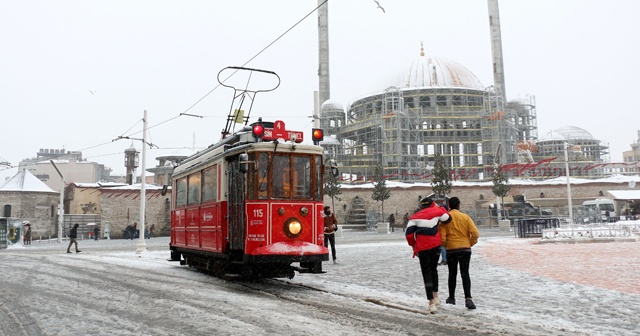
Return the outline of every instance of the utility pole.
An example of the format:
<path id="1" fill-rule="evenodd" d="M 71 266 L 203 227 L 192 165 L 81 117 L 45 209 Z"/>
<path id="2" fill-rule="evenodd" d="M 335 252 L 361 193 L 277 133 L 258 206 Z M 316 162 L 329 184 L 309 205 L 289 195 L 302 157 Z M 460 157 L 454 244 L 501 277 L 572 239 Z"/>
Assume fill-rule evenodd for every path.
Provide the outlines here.
<path id="1" fill-rule="evenodd" d="M 139 254 L 143 252 L 147 252 L 144 234 L 145 232 L 145 223 L 146 201 L 146 190 L 145 171 L 146 167 L 145 163 L 146 157 L 146 151 L 147 115 L 147 111 L 144 109 L 143 124 L 142 146 L 141 159 L 141 175 L 140 198 L 140 230 L 139 239 L 137 245 L 136 253 Z"/>
<path id="2" fill-rule="evenodd" d="M 56 165 L 55 164 L 53 160 L 50 160 L 50 162 L 53 166 L 59 175 L 61 179 L 61 186 L 59 202 L 58 217 L 57 243 L 61 243 L 62 241 L 62 230 L 64 210 L 63 205 L 64 198 L 65 180 L 63 175 Z"/>

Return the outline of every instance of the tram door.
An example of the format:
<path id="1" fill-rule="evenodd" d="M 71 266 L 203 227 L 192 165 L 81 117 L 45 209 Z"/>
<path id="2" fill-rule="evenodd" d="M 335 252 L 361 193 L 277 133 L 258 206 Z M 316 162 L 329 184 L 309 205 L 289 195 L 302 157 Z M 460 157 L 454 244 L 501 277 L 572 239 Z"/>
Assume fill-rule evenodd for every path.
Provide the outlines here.
<path id="1" fill-rule="evenodd" d="M 228 200 L 229 210 L 228 215 L 230 246 L 231 250 L 244 250 L 245 230 L 245 196 L 246 174 L 240 172 L 238 157 L 234 157 L 229 164 L 228 177 L 229 175 L 228 192 Z"/>

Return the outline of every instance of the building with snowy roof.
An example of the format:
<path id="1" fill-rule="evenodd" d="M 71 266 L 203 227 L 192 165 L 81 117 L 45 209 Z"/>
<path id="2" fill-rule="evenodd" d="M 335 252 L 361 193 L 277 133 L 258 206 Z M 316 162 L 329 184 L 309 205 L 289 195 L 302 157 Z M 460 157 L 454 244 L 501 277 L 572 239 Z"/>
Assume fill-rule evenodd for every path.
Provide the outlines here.
<path id="1" fill-rule="evenodd" d="M 625 172 L 632 173 L 640 173 L 640 167 L 638 167 L 637 163 L 640 162 L 640 129 L 637 135 L 637 140 L 631 144 L 631 150 L 623 152 L 623 162 L 626 166 L 624 169 Z"/>
<path id="2" fill-rule="evenodd" d="M 18 219 L 31 224 L 33 237 L 42 236 L 54 236 L 57 232 L 57 215 L 60 196 L 60 193 L 53 190 L 27 170 L 22 170 L 0 185 L 0 205 L 2 208 L 2 217 Z"/>
<path id="3" fill-rule="evenodd" d="M 87 161 L 82 158 L 82 153 L 77 151 L 67 151 L 64 149 L 40 149 L 35 158 L 25 159 L 19 163 L 19 170 L 28 170 L 53 190 L 61 190 L 62 186 L 62 180 L 51 161 L 53 161 L 57 167 L 64 176 L 66 181 L 92 183 L 102 181 L 111 181 L 111 169 L 97 162 Z"/>

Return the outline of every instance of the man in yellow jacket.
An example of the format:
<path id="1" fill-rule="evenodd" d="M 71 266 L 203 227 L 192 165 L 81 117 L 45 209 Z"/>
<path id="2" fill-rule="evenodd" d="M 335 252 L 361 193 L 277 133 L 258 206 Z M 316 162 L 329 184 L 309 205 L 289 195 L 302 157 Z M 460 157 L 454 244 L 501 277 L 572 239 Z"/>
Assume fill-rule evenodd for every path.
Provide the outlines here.
<path id="1" fill-rule="evenodd" d="M 471 247 L 477 243 L 479 236 L 479 232 L 470 216 L 460 211 L 460 200 L 456 197 L 449 198 L 449 213 L 452 219 L 448 224 L 440 225 L 440 232 L 442 243 L 446 250 L 447 256 L 449 298 L 446 299 L 446 303 L 455 305 L 455 293 L 458 263 L 460 266 L 460 272 L 462 280 L 465 297 L 465 306 L 469 309 L 475 309 L 476 307 L 472 300 L 471 291 L 471 283 L 469 273 L 469 269 L 471 254 Z"/>

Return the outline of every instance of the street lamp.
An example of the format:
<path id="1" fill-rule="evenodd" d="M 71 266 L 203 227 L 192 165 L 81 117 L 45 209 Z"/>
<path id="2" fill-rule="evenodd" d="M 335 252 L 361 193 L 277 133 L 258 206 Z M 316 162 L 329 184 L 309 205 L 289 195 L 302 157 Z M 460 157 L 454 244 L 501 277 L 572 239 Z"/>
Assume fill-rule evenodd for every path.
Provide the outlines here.
<path id="1" fill-rule="evenodd" d="M 567 184 L 568 206 L 569 208 L 569 223 L 573 224 L 572 198 L 571 194 L 570 177 L 568 161 L 568 146 L 569 146 L 568 142 L 564 142 L 564 147 L 565 165 Z"/>

